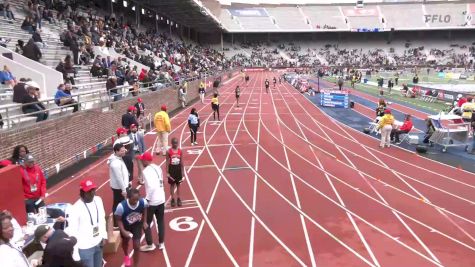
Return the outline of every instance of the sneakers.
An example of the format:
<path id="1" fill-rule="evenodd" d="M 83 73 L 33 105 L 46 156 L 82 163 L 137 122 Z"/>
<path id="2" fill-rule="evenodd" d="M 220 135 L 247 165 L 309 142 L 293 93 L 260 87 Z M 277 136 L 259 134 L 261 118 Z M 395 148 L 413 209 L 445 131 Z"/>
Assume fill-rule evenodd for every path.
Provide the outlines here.
<path id="1" fill-rule="evenodd" d="M 140 251 L 145 252 L 147 252 L 155 250 L 156 246 L 153 244 L 149 245 L 144 245 L 140 247 Z"/>
<path id="2" fill-rule="evenodd" d="M 198 145 L 198 141 L 197 143 L 195 140 L 194 145 Z"/>
<path id="3" fill-rule="evenodd" d="M 125 266 L 131 266 L 131 260 L 129 256 L 125 256 L 124 259 L 123 263 L 124 263 Z"/>
<path id="4" fill-rule="evenodd" d="M 182 205 L 181 199 L 179 198 L 178 197 L 177 202 L 178 207 L 181 207 Z"/>
<path id="5" fill-rule="evenodd" d="M 171 207 L 175 207 L 175 199 L 172 198 L 170 204 Z"/>
<path id="6" fill-rule="evenodd" d="M 193 142 L 192 141 L 191 146 L 194 146 L 196 144 Z"/>
<path id="7" fill-rule="evenodd" d="M 161 250 L 165 249 L 164 248 L 164 243 L 159 243 L 158 245 L 158 249 Z"/>

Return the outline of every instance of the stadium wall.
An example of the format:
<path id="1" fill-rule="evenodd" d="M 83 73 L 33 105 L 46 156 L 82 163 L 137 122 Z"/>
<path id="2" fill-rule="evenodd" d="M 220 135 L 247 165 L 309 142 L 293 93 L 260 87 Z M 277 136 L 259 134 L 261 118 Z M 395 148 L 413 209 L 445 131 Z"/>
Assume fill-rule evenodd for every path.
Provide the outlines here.
<path id="1" fill-rule="evenodd" d="M 111 103 L 111 107 L 108 111 L 104 111 L 100 107 L 41 122 L 22 128 L 14 129 L 0 132 L 0 159 L 10 158 L 14 146 L 21 144 L 26 145 L 30 151 L 36 158 L 39 165 L 45 170 L 48 177 L 84 158 L 83 152 L 88 149 L 94 152 L 97 144 L 101 143 L 115 135 L 115 129 L 121 125 L 121 118 L 129 106 L 134 105 L 137 98 L 130 98 Z M 153 92 L 144 93 L 140 95 L 147 109 L 146 113 L 155 114 L 163 104 L 167 105 L 169 113 L 181 108 L 178 98 L 177 88 L 170 87 Z M 198 100 L 198 87 L 200 79 L 189 83 L 188 88 L 188 101 Z M 239 72 L 230 72 L 222 75 L 208 78 L 212 80 L 219 78 L 225 81 Z"/>

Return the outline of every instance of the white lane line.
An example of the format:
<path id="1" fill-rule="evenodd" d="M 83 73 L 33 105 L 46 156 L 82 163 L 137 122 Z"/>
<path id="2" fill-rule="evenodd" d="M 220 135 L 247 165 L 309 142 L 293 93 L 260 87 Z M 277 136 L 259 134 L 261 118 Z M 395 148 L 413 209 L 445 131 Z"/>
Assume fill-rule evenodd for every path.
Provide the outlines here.
<path id="1" fill-rule="evenodd" d="M 194 254 L 197 244 L 201 235 L 204 224 L 206 222 L 211 230 L 213 234 L 233 264 L 234 266 L 238 266 L 237 262 L 232 255 L 229 250 L 220 237 L 210 220 L 207 214 L 212 204 L 212 199 L 208 204 L 206 211 L 203 207 L 195 192 L 190 179 L 188 175 L 199 158 L 203 153 L 202 153 L 197 157 L 195 158 L 190 167 L 184 174 L 187 179 L 189 188 L 193 196 L 196 201 L 198 207 L 202 213 L 203 219 L 201 223 L 200 228 L 195 238 L 194 242 L 190 251 L 187 258 L 185 267 L 188 267 Z M 209 123 L 204 123 L 203 137 L 206 143 L 206 130 Z M 214 130 L 210 138 L 211 138 L 217 133 L 220 126 L 217 126 Z M 217 190 L 220 177 L 218 180 L 214 190 Z M 210 119 L 212 114 L 210 113 L 206 120 Z M 231 94 L 230 96 L 226 97 L 224 101 L 230 98 Z M 226 114 L 225 118 L 230 111 L 230 110 Z M 216 193 L 214 191 L 213 195 Z M 183 136 L 183 130 L 182 135 Z"/>
<path id="2" fill-rule="evenodd" d="M 310 241 L 307 228 L 304 217 L 300 214 L 299 216 L 300 218 L 303 231 L 307 248 L 311 262 L 312 266 L 316 267 L 316 262 L 312 247 L 311 241 Z M 284 140 L 281 127 L 280 126 L 279 119 L 277 115 L 278 113 L 276 105 L 274 101 L 274 89 L 270 94 L 275 114 L 276 114 L 276 120 L 279 131 L 281 143 L 284 143 Z M 301 209 L 301 205 L 299 196 L 292 173 L 289 173 L 290 178 L 294 195 L 296 202 L 298 208 Z M 287 169 L 292 170 L 290 162 L 288 156 L 286 147 L 284 145 L 283 149 L 286 160 Z M 369 253 L 372 254 L 372 253 L 368 245 Z M 280 89 L 275 89 L 278 90 L 280 93 Z M 363 244 L 367 245 L 364 241 Z M 376 265 L 378 265 L 377 263 L 376 261 Z"/>
<path id="3" fill-rule="evenodd" d="M 401 223 L 419 243 L 434 260 L 440 263 L 439 259 L 435 256 L 421 239 L 415 233 L 406 223 L 396 212 L 392 211 L 395 216 Z M 353 168 L 357 169 L 355 165 L 339 147 L 335 142 L 320 125 L 315 123 L 315 124 L 320 130 L 331 142 L 349 163 Z M 365 182 L 378 196 L 386 205 L 390 205 L 386 200 L 380 193 L 366 178 L 362 173 L 358 171 L 358 173 Z M 303 135 L 304 139 L 308 141 L 307 137 L 305 135 L 302 130 L 299 126 L 300 131 Z M 295 121 L 300 123 L 300 119 L 293 115 Z M 296 101 L 305 112 L 307 110 L 297 101 Z M 308 117 L 311 115 L 307 113 Z M 378 265 L 380 264 L 376 262 Z M 296 124 L 300 125 L 299 123 Z"/>

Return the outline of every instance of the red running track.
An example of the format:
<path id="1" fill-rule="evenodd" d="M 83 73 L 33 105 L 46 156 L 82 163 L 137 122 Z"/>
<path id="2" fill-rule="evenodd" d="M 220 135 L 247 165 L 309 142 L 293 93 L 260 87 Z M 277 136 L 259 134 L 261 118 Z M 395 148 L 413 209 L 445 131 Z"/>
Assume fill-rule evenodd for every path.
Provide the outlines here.
<path id="1" fill-rule="evenodd" d="M 416 266 L 475 266 L 475 175 L 419 156 L 396 147 L 380 150 L 377 141 L 330 118 L 288 84 L 281 84 L 267 94 L 263 86 L 265 78 L 272 79 L 274 72 L 252 73 L 249 85 L 244 85 L 239 76 L 231 80 L 220 89 L 221 122 L 213 122 L 209 103 L 195 105 L 203 122 L 198 137 L 198 146 L 189 147 L 189 134 L 185 123 L 190 107 L 172 118 L 173 132 L 171 136 L 180 137 L 185 154 L 186 178 L 182 189 L 183 208 L 166 208 L 166 250 L 141 253 L 141 266 L 191 266 Z M 92 177 L 101 186 L 98 192 L 110 212 L 111 197 L 108 181 L 108 171 L 104 157 L 92 166 L 50 190 L 48 201 L 76 201 L 79 180 L 87 176 Z M 115 254 L 106 256 L 107 266 L 121 266 L 122 250 Z M 242 86 L 241 106 L 236 107 L 233 90 L 237 84 Z M 149 147 L 154 146 L 155 134 L 146 134 L 146 142 Z M 156 157 L 155 162 L 163 165 L 164 158 Z"/>

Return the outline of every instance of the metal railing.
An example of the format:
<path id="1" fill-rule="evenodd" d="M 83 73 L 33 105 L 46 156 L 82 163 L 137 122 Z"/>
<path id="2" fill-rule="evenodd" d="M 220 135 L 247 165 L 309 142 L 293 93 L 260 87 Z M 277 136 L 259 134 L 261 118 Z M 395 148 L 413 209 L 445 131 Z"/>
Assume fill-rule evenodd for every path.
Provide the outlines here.
<path id="1" fill-rule="evenodd" d="M 9 106 L 0 106 L 0 111 L 4 124 L 4 128 L 8 129 L 16 127 L 21 125 L 25 125 L 35 119 L 37 114 L 48 112 L 49 117 L 53 116 L 60 117 L 70 113 L 69 110 L 73 109 L 73 106 L 78 105 L 79 111 L 89 109 L 94 107 L 112 107 L 111 103 L 129 98 L 134 97 L 146 92 L 155 91 L 180 85 L 186 81 L 190 82 L 201 79 L 205 80 L 209 78 L 222 75 L 224 72 L 213 73 L 209 72 L 205 72 L 198 75 L 180 79 L 176 81 L 164 79 L 143 83 L 139 82 L 137 91 L 131 90 L 135 86 L 129 85 L 118 86 L 108 90 L 104 88 L 87 92 L 76 93 L 71 96 L 75 103 L 58 106 L 54 98 L 47 99 L 32 103 L 22 104 L 17 104 Z M 22 107 L 35 104 L 43 104 L 47 109 L 29 113 L 23 113 Z M 112 90 L 117 92 L 111 92 Z"/>

